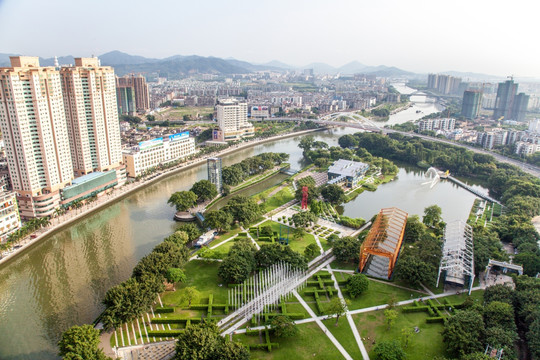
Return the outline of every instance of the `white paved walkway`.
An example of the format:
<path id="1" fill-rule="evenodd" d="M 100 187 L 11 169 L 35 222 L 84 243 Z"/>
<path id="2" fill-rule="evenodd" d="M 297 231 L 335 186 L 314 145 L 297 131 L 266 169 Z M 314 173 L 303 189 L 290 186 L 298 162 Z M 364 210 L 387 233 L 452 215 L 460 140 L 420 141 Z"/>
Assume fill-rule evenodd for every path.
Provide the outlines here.
<path id="1" fill-rule="evenodd" d="M 232 240 L 238 236 L 238 234 L 235 234 L 235 235 L 217 244 L 210 247 L 209 249 L 214 249 Z"/>
<path id="2" fill-rule="evenodd" d="M 344 357 L 345 359 L 349 360 L 353 360 L 353 359 L 342 346 L 333 335 L 316 315 L 313 311 L 298 293 L 295 289 L 293 293 L 298 300 L 306 310 L 308 313 L 314 320 L 329 338 L 336 347 Z"/>
<path id="3" fill-rule="evenodd" d="M 350 326 L 356 341 L 361 353 L 364 360 L 369 360 L 369 356 L 360 336 L 358 330 L 350 313 L 348 309 L 347 310 L 346 315 L 349 325 Z M 334 282 L 334 285 L 337 290 L 338 295 L 341 301 L 345 302 L 345 298 L 344 298 L 335 276 L 330 266 L 327 266 L 326 270 L 331 274 L 331 277 Z"/>

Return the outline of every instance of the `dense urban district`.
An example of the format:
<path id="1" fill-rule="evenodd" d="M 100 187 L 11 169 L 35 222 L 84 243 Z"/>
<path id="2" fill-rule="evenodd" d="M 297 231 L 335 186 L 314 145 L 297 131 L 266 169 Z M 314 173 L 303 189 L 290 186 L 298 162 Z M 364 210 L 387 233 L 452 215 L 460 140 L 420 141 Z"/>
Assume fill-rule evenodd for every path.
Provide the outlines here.
<path id="1" fill-rule="evenodd" d="M 74 65 L 41 66 L 38 57 L 12 56 L 10 66 L 0 68 L 1 183 L 0 244 L 2 266 L 8 267 L 36 243 L 48 241 L 55 232 L 150 184 L 181 175 L 195 165 L 206 164 L 208 176 L 185 189 L 171 191 L 168 201 L 178 227 L 135 264 L 130 277 L 103 292 L 99 316 L 92 325 L 72 324 L 60 334 L 51 334 L 63 359 L 382 359 L 540 359 L 540 179 L 540 132 L 538 84 L 526 83 L 520 93 L 513 77 L 503 81 L 467 81 L 444 73 L 418 77 L 363 73 L 328 75 L 306 70 L 265 69 L 236 74 L 197 73 L 170 76 L 165 72 L 142 71 L 116 76 L 114 67 L 102 65 L 98 58 L 74 58 Z M 421 189 L 434 189 L 446 181 L 476 196 L 467 218 L 446 221 L 440 203 L 433 202 L 420 214 L 410 214 L 397 206 L 383 207 L 364 218 L 346 211 L 348 204 L 364 202 L 369 193 L 380 192 L 400 181 L 400 169 L 404 165 L 422 174 Z M 292 136 L 297 137 L 301 161 L 292 163 L 290 152 L 262 152 L 225 166 L 222 160 L 226 154 Z M 316 134 L 345 126 L 359 131 L 340 136 L 335 147 L 319 139 Z M 417 104 L 431 104 L 436 109 L 424 114 Z"/>

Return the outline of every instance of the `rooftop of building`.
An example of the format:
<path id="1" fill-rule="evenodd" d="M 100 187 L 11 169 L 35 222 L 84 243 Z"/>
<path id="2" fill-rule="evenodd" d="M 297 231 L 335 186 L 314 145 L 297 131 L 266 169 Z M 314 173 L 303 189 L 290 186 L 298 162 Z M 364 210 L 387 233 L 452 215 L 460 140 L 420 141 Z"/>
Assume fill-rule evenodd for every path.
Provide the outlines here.
<path id="1" fill-rule="evenodd" d="M 238 99 L 231 98 L 227 98 L 229 99 L 220 99 L 218 102 L 219 105 L 237 105 L 241 103 L 245 103 L 246 102 Z"/>
<path id="2" fill-rule="evenodd" d="M 358 172 L 363 170 L 369 166 L 365 163 L 348 160 L 343 159 L 339 159 L 332 164 L 329 168 L 327 172 L 337 174 L 348 176 L 355 176 Z"/>
<path id="3" fill-rule="evenodd" d="M 93 172 L 79 177 L 72 180 L 72 185 L 79 185 L 101 176 L 105 173 L 102 172 Z"/>

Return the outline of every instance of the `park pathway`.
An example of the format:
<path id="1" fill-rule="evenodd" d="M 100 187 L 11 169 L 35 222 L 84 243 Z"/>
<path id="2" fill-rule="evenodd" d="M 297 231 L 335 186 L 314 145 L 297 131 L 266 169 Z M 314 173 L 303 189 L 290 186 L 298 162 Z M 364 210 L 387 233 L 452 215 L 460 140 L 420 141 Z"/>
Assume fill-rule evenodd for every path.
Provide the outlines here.
<path id="1" fill-rule="evenodd" d="M 340 352 L 344 357 L 345 359 L 349 360 L 353 360 L 353 359 L 333 335 L 323 323 L 320 318 L 316 316 L 316 315 L 313 311 L 295 289 L 293 292 L 294 295 L 306 310 L 311 317 L 324 332 Z"/>
<path id="2" fill-rule="evenodd" d="M 361 353 L 364 360 L 369 360 L 369 356 L 367 351 L 363 343 L 357 328 L 352 317 L 347 307 L 346 314 L 345 314 L 354 336 Z M 338 296 L 343 303 L 346 303 L 333 271 L 330 266 L 327 266 L 326 269 L 331 275 L 332 280 L 334 281 L 334 285 L 337 290 Z"/>

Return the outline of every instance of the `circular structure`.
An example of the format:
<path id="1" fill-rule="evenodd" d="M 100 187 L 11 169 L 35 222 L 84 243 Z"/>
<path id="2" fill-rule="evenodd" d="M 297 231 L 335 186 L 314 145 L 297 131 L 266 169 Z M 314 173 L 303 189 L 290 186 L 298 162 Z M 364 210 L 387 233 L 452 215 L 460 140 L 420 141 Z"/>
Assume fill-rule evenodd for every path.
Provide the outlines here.
<path id="1" fill-rule="evenodd" d="M 196 220 L 195 216 L 188 212 L 177 212 L 174 216 L 174 220 L 184 222 L 191 222 Z"/>

